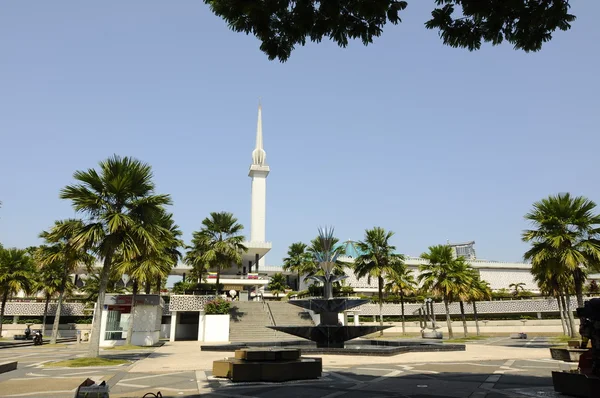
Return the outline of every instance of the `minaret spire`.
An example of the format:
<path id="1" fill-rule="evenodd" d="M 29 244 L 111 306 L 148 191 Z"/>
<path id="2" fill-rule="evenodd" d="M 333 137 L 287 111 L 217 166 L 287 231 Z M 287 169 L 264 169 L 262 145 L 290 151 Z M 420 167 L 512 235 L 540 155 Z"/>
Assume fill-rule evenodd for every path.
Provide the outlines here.
<path id="1" fill-rule="evenodd" d="M 256 145 L 254 150 L 252 154 L 253 165 L 263 166 L 266 165 L 266 153 L 263 148 L 262 122 L 262 106 L 260 100 L 259 101 L 258 112 L 258 116 L 256 136 Z"/>

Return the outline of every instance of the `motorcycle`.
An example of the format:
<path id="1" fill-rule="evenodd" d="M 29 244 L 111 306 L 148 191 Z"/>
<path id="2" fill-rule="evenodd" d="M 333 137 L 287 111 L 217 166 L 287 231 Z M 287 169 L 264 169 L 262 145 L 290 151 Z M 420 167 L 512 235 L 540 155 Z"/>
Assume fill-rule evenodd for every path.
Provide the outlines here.
<path id="1" fill-rule="evenodd" d="M 34 334 L 33 341 L 34 345 L 42 345 L 43 343 L 43 338 L 42 331 L 40 330 L 36 330 Z"/>

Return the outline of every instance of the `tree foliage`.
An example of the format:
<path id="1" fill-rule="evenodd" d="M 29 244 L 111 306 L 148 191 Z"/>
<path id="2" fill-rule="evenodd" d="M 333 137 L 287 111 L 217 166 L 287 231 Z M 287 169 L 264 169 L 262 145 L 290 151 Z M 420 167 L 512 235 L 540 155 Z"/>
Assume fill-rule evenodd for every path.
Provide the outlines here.
<path id="1" fill-rule="evenodd" d="M 556 276 L 562 277 L 562 283 L 567 282 L 569 278 L 564 278 L 568 274 L 572 279 L 579 306 L 583 306 L 583 284 L 588 271 L 600 269 L 600 216 L 594 212 L 596 204 L 583 196 L 573 197 L 568 193 L 553 195 L 534 203 L 532 211 L 524 216 L 531 223 L 532 229 L 523 231 L 522 240 L 531 244 L 531 248 L 525 253 L 524 258 L 532 262 L 532 273 L 539 279 Z M 566 290 L 564 285 L 561 290 Z"/>
<path id="2" fill-rule="evenodd" d="M 261 43 L 260 48 L 271 60 L 278 59 L 283 62 L 287 60 L 296 46 L 305 45 L 307 41 L 318 42 L 328 37 L 341 47 L 346 47 L 351 39 L 359 39 L 366 46 L 382 34 L 386 23 L 397 24 L 401 22 L 401 13 L 409 4 L 405 0 L 346 0 L 328 1 L 306 0 L 268 0 L 254 1 L 232 0 L 204 0 L 215 14 L 225 20 L 233 31 L 254 35 Z M 497 45 L 506 40 L 516 48 L 527 52 L 540 50 L 543 44 L 552 39 L 552 35 L 557 29 L 567 31 L 576 17 L 569 13 L 569 0 L 435 0 L 435 7 L 431 13 L 431 18 L 424 23 L 427 29 L 437 30 L 445 45 L 476 50 L 485 42 Z"/>
<path id="3" fill-rule="evenodd" d="M 99 280 L 97 308 L 102 308 L 110 274 L 113 272 L 115 255 L 119 254 L 126 259 L 132 259 L 143 254 L 149 248 L 160 247 L 165 235 L 171 234 L 161 221 L 166 211 L 166 206 L 171 204 L 170 195 L 156 194 L 151 166 L 131 157 L 121 157 L 116 155 L 99 163 L 99 170 L 90 169 L 73 173 L 76 184 L 66 186 L 61 192 L 60 197 L 71 201 L 73 208 L 85 218 L 84 226 L 78 230 L 73 239 L 75 247 L 91 250 L 104 261 Z M 96 358 L 99 354 L 100 318 L 96 313 L 93 322 L 92 336 L 89 346 L 89 355 Z"/>
<path id="4" fill-rule="evenodd" d="M 233 264 L 241 265 L 242 259 L 242 254 L 248 250 L 243 244 L 244 237 L 241 233 L 243 226 L 232 213 L 226 212 L 211 212 L 209 217 L 205 218 L 202 222 L 202 229 L 193 233 L 192 241 L 186 254 L 185 261 L 193 267 L 196 275 L 202 275 L 210 269 L 216 269 L 217 273 L 216 286 L 219 286 L 221 270 L 226 269 Z"/>
<path id="5" fill-rule="evenodd" d="M 282 293 L 290 287 L 287 284 L 286 277 L 281 273 L 275 273 L 270 279 L 267 287 L 277 298 L 281 292 Z"/>
<path id="6" fill-rule="evenodd" d="M 36 274 L 33 259 L 27 250 L 14 248 L 4 249 L 0 244 L 0 295 L 1 299 L 0 320 L 0 337 L 2 330 L 2 323 L 8 297 L 17 293 L 22 290 L 27 293 L 31 293 L 36 288 L 35 277 Z"/>
<path id="7" fill-rule="evenodd" d="M 380 319 L 380 326 L 383 326 L 383 315 L 382 311 L 383 299 L 384 281 L 386 276 L 400 273 L 399 267 L 402 267 L 404 263 L 404 256 L 400 254 L 395 253 L 396 247 L 389 242 L 394 234 L 392 231 L 386 231 L 380 227 L 374 227 L 374 228 L 366 230 L 364 240 L 357 242 L 356 246 L 360 254 L 356 259 L 354 265 L 354 272 L 357 278 L 367 277 L 369 285 L 372 277 L 378 279 L 378 288 Z"/>

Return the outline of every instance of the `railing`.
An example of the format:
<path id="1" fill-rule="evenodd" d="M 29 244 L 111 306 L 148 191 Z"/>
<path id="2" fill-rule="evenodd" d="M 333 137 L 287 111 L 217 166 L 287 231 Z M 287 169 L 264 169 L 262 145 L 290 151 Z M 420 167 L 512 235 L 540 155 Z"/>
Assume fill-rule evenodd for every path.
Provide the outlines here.
<path id="1" fill-rule="evenodd" d="M 257 278 L 249 278 L 248 275 L 225 275 L 221 274 L 220 279 L 222 280 L 227 279 L 231 279 L 250 280 L 264 280 L 269 278 L 262 277 L 258 276 Z M 216 277 L 212 278 L 207 278 L 207 280 L 215 280 L 216 282 Z"/>
<path id="2" fill-rule="evenodd" d="M 274 317 L 269 304 L 267 302 L 263 301 L 266 304 L 268 311 L 269 316 L 272 326 L 277 326 L 275 322 Z"/>

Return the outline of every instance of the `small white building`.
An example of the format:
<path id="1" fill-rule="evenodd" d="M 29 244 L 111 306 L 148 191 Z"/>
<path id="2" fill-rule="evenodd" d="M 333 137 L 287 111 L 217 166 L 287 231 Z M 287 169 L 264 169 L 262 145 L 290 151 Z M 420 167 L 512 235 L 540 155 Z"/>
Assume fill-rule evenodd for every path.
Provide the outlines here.
<path id="1" fill-rule="evenodd" d="M 163 310 L 165 303 L 160 295 L 135 295 L 135 302 L 132 295 L 106 295 L 101 314 L 101 324 L 100 347 L 111 347 L 125 344 L 130 323 L 133 321 L 133 326 L 131 340 L 131 345 L 146 346 L 152 346 L 158 343 L 160 338 Z"/>

